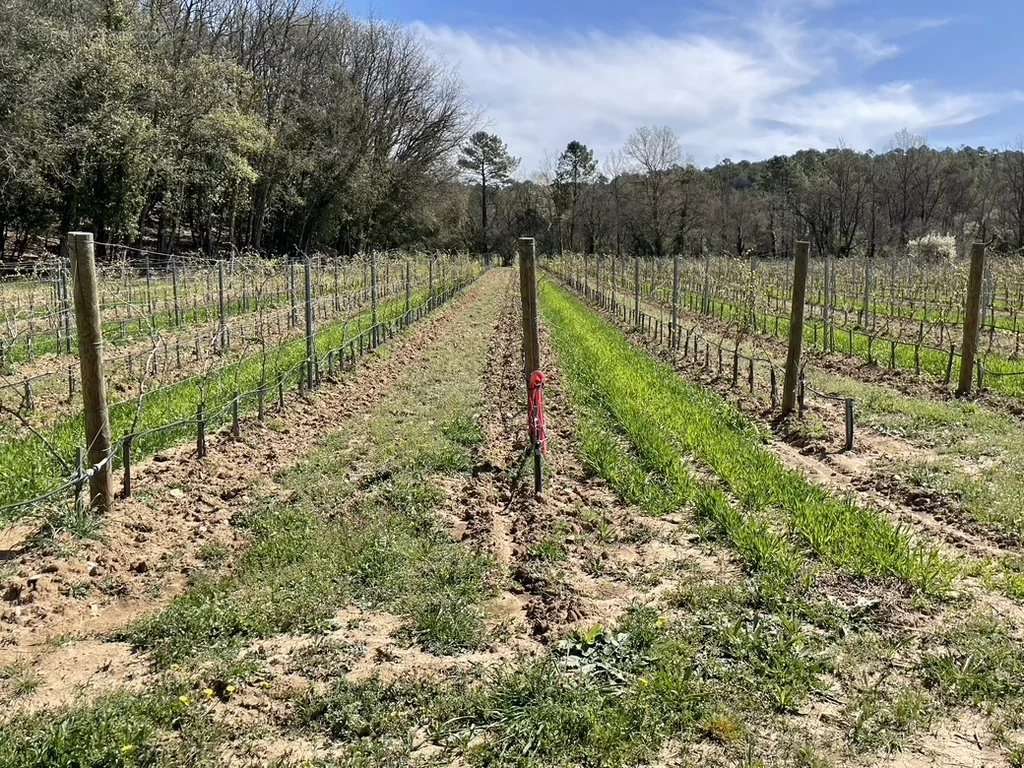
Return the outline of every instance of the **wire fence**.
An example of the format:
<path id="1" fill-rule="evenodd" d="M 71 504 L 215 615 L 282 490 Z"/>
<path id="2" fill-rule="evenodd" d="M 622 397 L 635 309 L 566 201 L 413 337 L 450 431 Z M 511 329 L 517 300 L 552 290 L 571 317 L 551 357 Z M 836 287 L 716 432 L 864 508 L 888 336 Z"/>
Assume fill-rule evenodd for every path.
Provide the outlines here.
<path id="1" fill-rule="evenodd" d="M 78 449 L 78 459 L 74 472 L 57 480 L 54 486 L 30 498 L 0 506 L 0 521 L 26 517 L 30 511 L 48 507 L 73 495 L 76 510 L 82 512 L 83 492 L 91 477 L 104 468 L 122 471 L 121 493 L 124 498 L 132 494 L 132 467 L 139 457 L 191 436 L 195 438 L 197 456 L 201 458 L 207 455 L 207 435 L 230 424 L 231 434 L 239 437 L 242 417 L 252 414 L 261 422 L 272 408 L 283 414 L 286 407 L 286 393 L 294 389 L 301 395 L 314 390 L 326 380 L 332 380 L 343 371 L 353 369 L 358 359 L 372 352 L 406 328 L 451 300 L 475 280 L 479 273 L 478 265 L 473 264 L 446 284 L 416 300 L 409 293 L 403 306 L 382 307 L 377 322 L 362 327 L 365 316 L 358 316 L 359 331 L 349 337 L 346 325 L 340 342 L 310 356 L 306 355 L 293 364 L 261 379 L 257 387 L 243 391 L 234 391 L 217 401 L 201 396 L 192 418 L 181 418 L 140 430 L 133 427 L 113 440 L 111 453 L 93 466 L 83 466 L 84 449 Z M 201 375 L 191 378 L 195 381 L 202 379 Z"/>
<path id="2" fill-rule="evenodd" d="M 893 317 L 878 325 L 870 323 L 863 327 L 823 315 L 815 317 L 813 311 L 805 323 L 805 342 L 809 354 L 822 353 L 837 354 L 865 361 L 869 365 L 929 375 L 949 389 L 962 364 L 963 356 L 953 332 L 964 329 L 919 318 L 912 325 L 899 325 Z M 774 311 L 771 296 L 760 295 L 757 285 L 735 286 L 756 271 L 747 260 L 721 259 L 733 279 L 725 280 L 707 270 L 708 259 L 680 259 L 678 298 L 680 310 L 714 319 L 736 331 L 785 340 L 789 332 L 788 300 L 776 298 Z M 626 261 L 606 256 L 603 276 L 600 258 L 568 255 L 558 258 L 558 268 L 564 277 L 585 288 L 592 286 L 625 300 L 637 295 L 670 312 L 673 291 L 671 259 L 636 264 L 633 275 L 625 267 Z M 1010 346 L 993 345 L 994 326 L 984 329 L 990 344 L 975 358 L 974 375 L 978 391 L 991 391 L 1012 397 L 1024 397 L 1024 370 L 1018 360 L 1020 352 L 1019 328 L 1015 322 L 1012 331 L 1003 328 L 1003 333 L 1014 338 Z M 685 265 L 706 270 L 700 280 L 685 276 Z M 757 270 L 777 270 L 779 261 L 758 265 Z M 989 289 L 987 305 L 991 310 L 993 289 Z M 618 269 L 613 268 L 618 260 L 623 265 Z"/>
<path id="3" fill-rule="evenodd" d="M 738 340 L 730 347 L 720 338 L 711 338 L 703 334 L 697 325 L 677 327 L 636 307 L 630 309 L 627 305 L 603 290 L 585 283 L 572 274 L 553 272 L 558 282 L 581 297 L 613 315 L 619 323 L 632 327 L 652 342 L 682 356 L 682 359 L 701 366 L 704 371 L 720 378 L 730 377 L 730 387 L 737 390 L 743 378 L 750 393 L 754 393 L 759 380 L 758 365 L 764 366 L 767 371 L 768 391 L 772 411 L 780 406 L 779 382 L 783 368 L 765 354 L 760 356 L 754 350 L 750 354 L 744 353 Z M 853 451 L 855 436 L 855 402 L 853 398 L 835 396 L 815 390 L 807 384 L 804 368 L 802 364 L 799 373 L 797 393 L 798 417 L 804 418 L 808 394 L 826 401 L 842 403 L 844 416 L 844 451 Z"/>

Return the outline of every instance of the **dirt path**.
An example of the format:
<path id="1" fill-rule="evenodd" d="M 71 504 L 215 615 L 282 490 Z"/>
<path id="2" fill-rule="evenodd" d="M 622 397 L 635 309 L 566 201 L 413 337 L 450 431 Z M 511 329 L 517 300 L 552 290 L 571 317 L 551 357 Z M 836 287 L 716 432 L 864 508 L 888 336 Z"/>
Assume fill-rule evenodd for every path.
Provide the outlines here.
<path id="1" fill-rule="evenodd" d="M 526 397 L 521 348 L 521 311 L 517 289 L 510 283 L 506 297 L 506 309 L 491 348 L 486 399 L 499 405 L 485 414 L 486 445 L 482 473 L 472 492 L 491 503 L 466 506 L 465 537 L 492 553 L 510 575 L 512 584 L 506 602 L 521 611 L 531 637 L 548 644 L 576 629 L 613 625 L 631 605 L 655 604 L 675 583 L 674 575 L 682 571 L 697 571 L 734 576 L 740 571 L 728 556 L 712 553 L 694 544 L 693 522 L 685 512 L 655 519 L 626 504 L 582 463 L 577 443 L 577 422 L 567 400 L 558 363 L 546 329 L 541 327 L 541 357 L 546 378 L 545 395 L 550 441 L 543 498 L 535 499 L 531 493 L 532 466 L 522 466 L 527 442 L 525 419 Z M 521 484 L 509 492 L 508 474 L 522 468 Z"/>
<path id="2" fill-rule="evenodd" d="M 230 563 L 247 544 L 232 522 L 257 500 L 284 493 L 272 478 L 297 463 L 319 443 L 356 421 L 387 398 L 401 372 L 419 364 L 441 346 L 452 345 L 460 316 L 493 290 L 500 276 L 486 275 L 463 294 L 360 363 L 356 371 L 326 384 L 310 397 L 287 397 L 285 413 L 275 413 L 263 423 L 244 420 L 239 440 L 225 433 L 210 438 L 208 458 L 199 460 L 189 444 L 160 454 L 140 465 L 135 474 L 135 496 L 117 503 L 89 540 L 66 534 L 32 548 L 24 539 L 33 529 L 23 526 L 5 531 L 1 557 L 6 573 L 0 588 L 0 668 L 32 666 L 44 684 L 28 702 L 29 706 L 49 705 L 72 693 L 78 684 L 97 682 L 107 687 L 129 681 L 143 667 L 124 644 L 103 642 L 105 638 L 165 606 L 198 576 Z"/>

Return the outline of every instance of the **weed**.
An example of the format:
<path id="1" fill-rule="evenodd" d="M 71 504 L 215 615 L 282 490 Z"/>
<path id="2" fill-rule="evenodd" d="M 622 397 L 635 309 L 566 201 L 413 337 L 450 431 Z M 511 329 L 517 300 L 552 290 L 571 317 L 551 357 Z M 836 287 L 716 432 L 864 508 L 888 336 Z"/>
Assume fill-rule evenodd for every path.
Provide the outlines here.
<path id="1" fill-rule="evenodd" d="M 466 448 L 472 448 L 481 444 L 484 440 L 483 431 L 477 420 L 468 414 L 460 413 L 446 422 L 442 428 L 442 434 L 454 443 Z"/>
<path id="2" fill-rule="evenodd" d="M 0 668 L 0 681 L 7 698 L 16 699 L 31 695 L 41 685 L 43 681 L 27 662 L 19 662 Z"/>
<path id="3" fill-rule="evenodd" d="M 902 750 L 907 739 L 917 732 L 929 726 L 936 712 L 936 703 L 927 693 L 910 687 L 891 690 L 875 687 L 861 692 L 847 705 L 844 714 L 849 724 L 851 742 L 859 749 L 890 752 Z"/>
<path id="4" fill-rule="evenodd" d="M 602 447 L 593 463 L 617 488 L 628 487 L 620 478 L 637 478 L 640 466 L 662 478 L 677 499 L 691 500 L 701 517 L 714 521 L 755 569 L 766 572 L 770 592 L 785 592 L 802 571 L 802 557 L 788 536 L 780 534 L 768 521 L 782 512 L 784 525 L 793 538 L 830 564 L 857 576 L 898 579 L 925 593 L 942 593 L 948 586 L 955 572 L 933 547 L 918 543 L 879 512 L 833 496 L 783 467 L 763 446 L 760 432 L 717 394 L 682 381 L 674 371 L 631 346 L 623 334 L 549 282 L 541 290 L 542 308 L 551 325 L 571 394 L 584 413 L 584 420 L 596 424 L 589 439 Z M 720 489 L 700 485 L 683 463 L 689 459 L 709 468 L 728 490 L 735 503 Z M 637 458 L 614 444 L 616 434 L 628 439 Z"/>
<path id="5" fill-rule="evenodd" d="M 172 688 L 137 696 L 118 694 L 107 697 L 87 707 L 17 716 L 0 727 L 0 768 L 48 768 L 52 766 L 79 766 L 83 768 L 116 768 L 133 766 L 172 767 L 181 765 L 200 766 L 216 764 L 216 756 L 209 747 L 218 734 L 207 709 L 185 689 Z M 174 739 L 165 738 L 173 731 Z"/>
<path id="6" fill-rule="evenodd" d="M 922 671 L 925 682 L 946 702 L 974 704 L 997 703 L 1024 695 L 1024 650 L 1003 624 L 990 617 L 976 617 L 964 625 L 950 631 L 942 638 L 943 648 L 925 654 L 922 661 Z"/>

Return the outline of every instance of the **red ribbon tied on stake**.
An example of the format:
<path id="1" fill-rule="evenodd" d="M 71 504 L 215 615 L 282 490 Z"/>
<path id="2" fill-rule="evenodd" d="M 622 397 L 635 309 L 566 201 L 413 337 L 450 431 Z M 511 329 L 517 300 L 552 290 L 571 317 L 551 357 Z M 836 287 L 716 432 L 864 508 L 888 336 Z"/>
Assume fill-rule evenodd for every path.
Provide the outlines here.
<path id="1" fill-rule="evenodd" d="M 529 379 L 529 391 L 528 424 L 531 443 L 535 446 L 539 445 L 542 453 L 547 453 L 547 444 L 546 425 L 544 407 L 544 386 L 546 379 L 545 375 L 539 370 L 533 372 Z"/>

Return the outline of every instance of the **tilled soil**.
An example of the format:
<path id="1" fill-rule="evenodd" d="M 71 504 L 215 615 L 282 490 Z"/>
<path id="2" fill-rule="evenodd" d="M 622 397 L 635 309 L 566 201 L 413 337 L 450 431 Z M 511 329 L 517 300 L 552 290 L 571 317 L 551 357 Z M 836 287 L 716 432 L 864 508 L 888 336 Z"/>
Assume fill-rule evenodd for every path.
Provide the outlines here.
<path id="1" fill-rule="evenodd" d="M 258 500 L 286 492 L 274 483 L 274 475 L 298 463 L 312 448 L 386 398 L 399 373 L 426 358 L 437 345 L 453 343 L 450 337 L 459 313 L 488 287 L 478 282 L 451 306 L 441 308 L 334 382 L 328 382 L 311 396 L 288 396 L 284 413 L 271 413 L 264 423 L 244 420 L 238 440 L 225 433 L 208 439 L 208 457 L 198 460 L 194 446 L 186 445 L 161 453 L 138 466 L 133 474 L 134 497 L 116 502 L 113 511 L 101 521 L 95 538 L 83 539 L 64 533 L 40 544 L 30 543 L 35 531 L 30 525 L 4 530 L 0 548 L 7 572 L 0 588 L 0 666 L 26 663 L 46 672 L 43 685 L 27 703 L 38 707 L 63 700 L 90 671 L 134 668 L 126 645 L 106 642 L 107 656 L 96 652 L 95 638 L 105 638 L 164 607 L 215 560 L 230 562 L 248 543 L 231 522 Z M 81 638 L 82 656 L 68 652 L 66 643 L 56 661 L 52 661 L 55 642 Z M 117 675 L 103 674 L 104 686 L 118 684 Z"/>
<path id="2" fill-rule="evenodd" d="M 681 568 L 737 572 L 735 564 L 702 550 L 683 529 L 687 515 L 654 520 L 626 504 L 582 463 L 576 443 L 576 420 L 568 404 L 556 358 L 545 329 L 541 328 L 541 361 L 546 380 L 545 393 L 549 445 L 543 495 L 536 499 L 533 494 L 532 462 L 527 455 L 526 388 L 521 342 L 521 312 L 517 292 L 509 290 L 504 314 L 490 352 L 486 399 L 499 405 L 485 415 L 486 448 L 483 453 L 482 481 L 473 490 L 491 503 L 467 506 L 465 538 L 494 555 L 512 578 L 508 602 L 521 604 L 529 635 L 545 644 L 578 628 L 612 625 L 630 606 L 653 603 L 675 580 L 658 578 L 658 574 L 670 574 Z M 562 553 L 552 560 L 545 552 L 545 545 L 557 545 Z M 516 482 L 509 490 L 508 477 L 514 470 Z"/>

